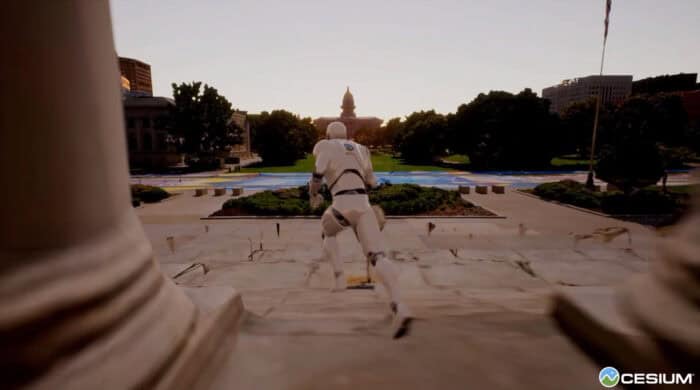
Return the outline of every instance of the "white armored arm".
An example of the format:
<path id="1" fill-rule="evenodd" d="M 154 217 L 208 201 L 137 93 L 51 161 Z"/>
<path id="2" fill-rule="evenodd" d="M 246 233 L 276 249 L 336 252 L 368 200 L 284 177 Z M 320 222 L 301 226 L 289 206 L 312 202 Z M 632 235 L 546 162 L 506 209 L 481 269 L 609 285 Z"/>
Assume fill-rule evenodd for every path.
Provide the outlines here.
<path id="1" fill-rule="evenodd" d="M 374 188 L 378 186 L 378 181 L 374 173 L 372 164 L 371 159 L 371 155 L 368 148 L 362 145 L 362 151 L 364 163 L 364 176 L 366 184 L 369 188 Z"/>
<path id="2" fill-rule="evenodd" d="M 310 197 L 316 196 L 321 187 L 323 178 L 328 164 L 328 154 L 326 150 L 328 148 L 327 141 L 324 140 L 320 141 L 314 146 L 313 153 L 315 159 L 314 170 L 309 182 L 309 193 Z"/>

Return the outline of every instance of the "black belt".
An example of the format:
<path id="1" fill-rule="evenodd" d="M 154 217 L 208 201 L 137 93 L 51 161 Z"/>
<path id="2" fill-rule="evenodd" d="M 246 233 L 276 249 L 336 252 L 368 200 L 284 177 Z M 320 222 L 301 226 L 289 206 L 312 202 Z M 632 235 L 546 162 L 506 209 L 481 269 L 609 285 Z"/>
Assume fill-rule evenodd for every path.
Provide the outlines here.
<path id="1" fill-rule="evenodd" d="M 364 194 L 367 194 L 367 191 L 364 189 L 350 189 L 348 190 L 342 190 L 334 194 L 333 196 L 344 195 Z"/>
<path id="2" fill-rule="evenodd" d="M 365 183 L 364 177 L 363 176 L 358 170 L 354 169 L 345 169 L 335 180 L 335 181 L 328 186 L 330 192 L 337 183 L 342 176 L 348 173 L 351 173 L 356 175 Z"/>

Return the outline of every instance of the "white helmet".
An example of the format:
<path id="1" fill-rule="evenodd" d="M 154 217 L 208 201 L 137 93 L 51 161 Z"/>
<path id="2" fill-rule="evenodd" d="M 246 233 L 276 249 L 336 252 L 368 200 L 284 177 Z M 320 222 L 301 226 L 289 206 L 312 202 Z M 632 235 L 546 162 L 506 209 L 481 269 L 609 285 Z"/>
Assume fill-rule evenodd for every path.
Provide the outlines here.
<path id="1" fill-rule="evenodd" d="M 343 123 L 338 121 L 335 121 L 330 123 L 327 127 L 326 134 L 327 139 L 347 139 L 347 131 L 346 127 Z"/>

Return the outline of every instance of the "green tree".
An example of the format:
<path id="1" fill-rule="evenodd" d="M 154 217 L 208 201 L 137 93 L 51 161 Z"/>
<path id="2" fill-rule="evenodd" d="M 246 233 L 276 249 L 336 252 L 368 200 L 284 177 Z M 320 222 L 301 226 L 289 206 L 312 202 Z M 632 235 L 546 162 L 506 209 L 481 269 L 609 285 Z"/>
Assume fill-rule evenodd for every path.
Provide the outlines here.
<path id="1" fill-rule="evenodd" d="M 241 142 L 241 131 L 231 119 L 233 111 L 231 103 L 214 88 L 205 84 L 203 90 L 201 81 L 189 83 L 172 84 L 175 105 L 172 111 L 172 128 L 176 131 L 175 138 L 179 139 L 179 146 L 181 151 L 198 157 L 212 156 L 220 152 L 226 152 L 234 145 Z"/>
<path id="2" fill-rule="evenodd" d="M 359 143 L 368 147 L 373 146 L 377 146 L 381 144 L 379 144 L 380 136 L 380 129 L 374 129 L 365 127 L 361 127 L 361 128 L 354 132 L 354 140 Z"/>
<path id="3" fill-rule="evenodd" d="M 454 152 L 467 154 L 472 165 L 479 169 L 523 169 L 548 167 L 551 159 L 562 150 L 561 136 L 558 131 L 559 123 L 558 116 L 549 112 L 549 101 L 538 97 L 528 88 L 517 94 L 500 91 L 492 91 L 487 94 L 480 94 L 471 102 L 460 106 L 454 116 L 450 116 L 451 144 Z"/>
<path id="4" fill-rule="evenodd" d="M 646 99 L 652 107 L 652 115 L 650 119 L 652 128 L 656 135 L 657 141 L 669 148 L 678 147 L 687 147 L 692 142 L 689 135 L 689 129 L 688 116 L 682 102 L 681 97 L 675 94 L 659 94 L 651 96 L 641 96 L 636 99 Z"/>
<path id="5" fill-rule="evenodd" d="M 401 158 L 408 162 L 415 163 L 429 163 L 433 161 L 435 157 L 444 154 L 445 146 L 445 138 L 447 134 L 447 122 L 444 116 L 435 112 L 434 110 L 415 112 L 408 116 L 405 121 L 401 124 L 400 129 L 395 138 L 397 151 L 401 154 Z"/>
<path id="6" fill-rule="evenodd" d="M 282 110 L 275 110 L 270 113 L 264 112 L 250 118 L 252 145 L 261 157 L 265 165 L 287 165 L 292 164 L 298 159 L 302 158 L 311 151 L 318 137 L 317 131 L 310 118 L 300 118 L 289 112 Z"/>
<path id="7" fill-rule="evenodd" d="M 656 183 L 662 176 L 664 172 L 664 162 L 658 146 L 659 129 L 655 127 L 658 123 L 655 119 L 654 105 L 646 98 L 633 98 L 626 101 L 615 111 L 612 126 L 602 134 L 602 144 L 598 162 L 595 171 L 597 177 L 621 189 L 626 193 Z"/>
<path id="8" fill-rule="evenodd" d="M 397 136 L 402 132 L 404 124 L 399 116 L 394 118 L 390 119 L 382 126 L 381 131 L 381 145 L 391 145 L 396 149 L 395 145 Z"/>
<path id="9" fill-rule="evenodd" d="M 576 153 L 580 159 L 588 159 L 590 156 L 590 150 L 593 124 L 595 115 L 596 101 L 596 97 L 592 97 L 586 100 L 573 103 L 564 109 L 561 115 L 561 131 L 562 153 Z M 606 126 L 609 126 L 610 116 L 614 110 L 614 106 L 601 105 L 599 114 L 598 131 L 600 133 L 605 132 Z"/>
<path id="10" fill-rule="evenodd" d="M 354 132 L 354 140 L 359 143 L 368 146 L 381 147 L 387 145 L 393 145 L 395 137 L 402 127 L 401 118 L 392 118 L 383 125 L 378 128 L 371 128 L 363 127 Z"/>

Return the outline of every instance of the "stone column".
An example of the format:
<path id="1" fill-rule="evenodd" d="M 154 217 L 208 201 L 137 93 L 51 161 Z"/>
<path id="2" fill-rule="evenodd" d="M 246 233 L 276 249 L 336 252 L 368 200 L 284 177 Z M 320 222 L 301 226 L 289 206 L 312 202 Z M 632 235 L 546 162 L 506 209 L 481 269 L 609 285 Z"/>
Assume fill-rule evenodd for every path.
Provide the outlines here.
<path id="1" fill-rule="evenodd" d="M 118 67 L 107 0 L 11 1 L 1 7 L 0 22 L 0 178 L 4 186 L 0 194 L 0 382 L 8 386 L 30 384 L 40 388 L 153 388 L 173 385 L 173 380 L 193 381 L 197 375 L 182 368 L 185 360 L 195 370 L 212 349 L 212 343 L 202 343 L 202 335 L 223 334 L 212 319 L 212 310 L 203 313 L 178 287 L 161 275 L 130 201 L 127 159 Z M 218 302 L 230 314 L 240 312 L 240 298 L 228 290 Z M 220 326 L 232 328 L 234 322 L 222 321 Z M 223 344 L 222 338 L 210 341 Z"/>

